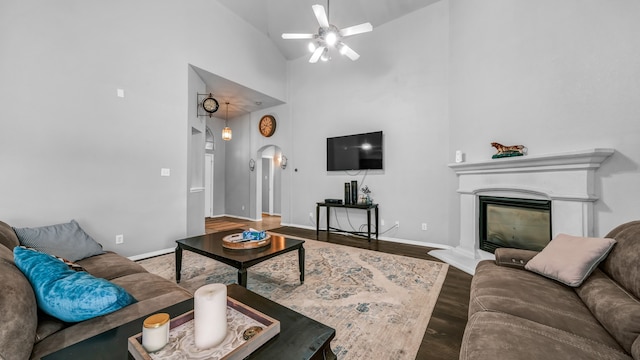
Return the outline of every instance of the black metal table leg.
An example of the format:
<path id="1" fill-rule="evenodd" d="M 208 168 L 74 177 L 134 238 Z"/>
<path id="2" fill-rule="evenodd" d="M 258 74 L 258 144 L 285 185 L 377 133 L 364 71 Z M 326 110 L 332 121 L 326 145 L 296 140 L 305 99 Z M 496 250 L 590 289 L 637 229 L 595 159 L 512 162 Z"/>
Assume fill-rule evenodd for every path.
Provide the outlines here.
<path id="1" fill-rule="evenodd" d="M 300 277 L 301 284 L 305 283 L 304 282 L 305 262 L 305 250 L 303 246 L 301 246 L 298 250 L 299 263 Z"/>
<path id="2" fill-rule="evenodd" d="M 376 205 L 374 210 L 375 214 L 375 230 L 376 240 L 378 239 L 379 227 L 379 223 L 378 208 Z"/>
<path id="3" fill-rule="evenodd" d="M 316 239 L 318 239 L 319 235 L 319 229 L 320 211 L 320 206 L 318 205 L 316 205 Z"/>
<path id="4" fill-rule="evenodd" d="M 367 210 L 367 238 L 370 243 L 371 240 L 371 212 L 369 207 Z"/>
<path id="5" fill-rule="evenodd" d="M 182 257 L 182 248 L 178 245 L 175 250 L 175 256 L 176 276 L 176 283 L 179 283 L 181 278 Z"/>

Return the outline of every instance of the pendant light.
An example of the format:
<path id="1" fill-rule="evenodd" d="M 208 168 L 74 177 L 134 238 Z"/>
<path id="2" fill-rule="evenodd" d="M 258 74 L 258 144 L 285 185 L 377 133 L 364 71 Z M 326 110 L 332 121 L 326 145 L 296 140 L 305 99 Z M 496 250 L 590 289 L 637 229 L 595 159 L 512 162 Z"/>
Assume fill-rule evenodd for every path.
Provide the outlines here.
<path id="1" fill-rule="evenodd" d="M 225 102 L 226 106 L 225 125 L 225 126 L 222 131 L 222 139 L 226 141 L 228 141 L 232 139 L 232 131 L 228 126 L 228 110 L 229 102 Z"/>

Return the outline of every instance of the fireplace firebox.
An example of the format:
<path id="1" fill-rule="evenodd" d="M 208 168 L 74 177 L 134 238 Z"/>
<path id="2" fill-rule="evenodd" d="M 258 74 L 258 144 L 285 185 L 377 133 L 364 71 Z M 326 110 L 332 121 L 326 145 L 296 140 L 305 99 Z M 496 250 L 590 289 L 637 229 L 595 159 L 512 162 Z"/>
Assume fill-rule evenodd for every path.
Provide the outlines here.
<path id="1" fill-rule="evenodd" d="M 499 247 L 515 248 L 538 251 L 543 249 L 549 242 L 552 236 L 551 221 L 551 200 L 509 198 L 503 197 L 479 196 L 479 227 L 480 249 L 493 253 Z"/>

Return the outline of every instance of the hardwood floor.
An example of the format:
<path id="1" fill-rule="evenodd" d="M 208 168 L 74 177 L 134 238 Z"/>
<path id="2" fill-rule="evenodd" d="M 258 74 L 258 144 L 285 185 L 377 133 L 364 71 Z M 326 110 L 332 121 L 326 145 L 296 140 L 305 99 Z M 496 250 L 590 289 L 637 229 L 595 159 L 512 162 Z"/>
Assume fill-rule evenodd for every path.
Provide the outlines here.
<path id="1" fill-rule="evenodd" d="M 449 360 L 458 359 L 464 329 L 467 319 L 470 285 L 472 276 L 450 265 L 450 267 L 417 355 L 416 360 Z M 369 243 L 366 239 L 332 233 L 321 232 L 317 240 L 322 241 L 417 258 L 441 262 L 427 254 L 432 248 L 397 243 L 380 240 L 373 240 Z M 257 222 L 227 217 L 206 219 L 205 226 L 207 233 L 237 228 L 247 229 L 251 227 L 258 230 L 272 230 L 279 233 L 312 239 L 316 239 L 316 231 L 306 229 L 280 226 L 280 217 L 263 215 L 263 221 Z"/>

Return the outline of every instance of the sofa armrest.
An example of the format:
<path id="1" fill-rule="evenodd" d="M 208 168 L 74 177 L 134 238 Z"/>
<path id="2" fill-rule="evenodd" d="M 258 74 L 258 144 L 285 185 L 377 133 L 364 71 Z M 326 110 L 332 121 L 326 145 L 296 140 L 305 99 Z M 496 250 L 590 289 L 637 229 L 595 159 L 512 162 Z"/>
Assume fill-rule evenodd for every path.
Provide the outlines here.
<path id="1" fill-rule="evenodd" d="M 500 266 L 512 267 L 517 268 L 523 268 L 529 260 L 539 253 L 538 251 L 527 250 L 510 248 L 499 248 L 495 250 L 496 264 Z"/>

